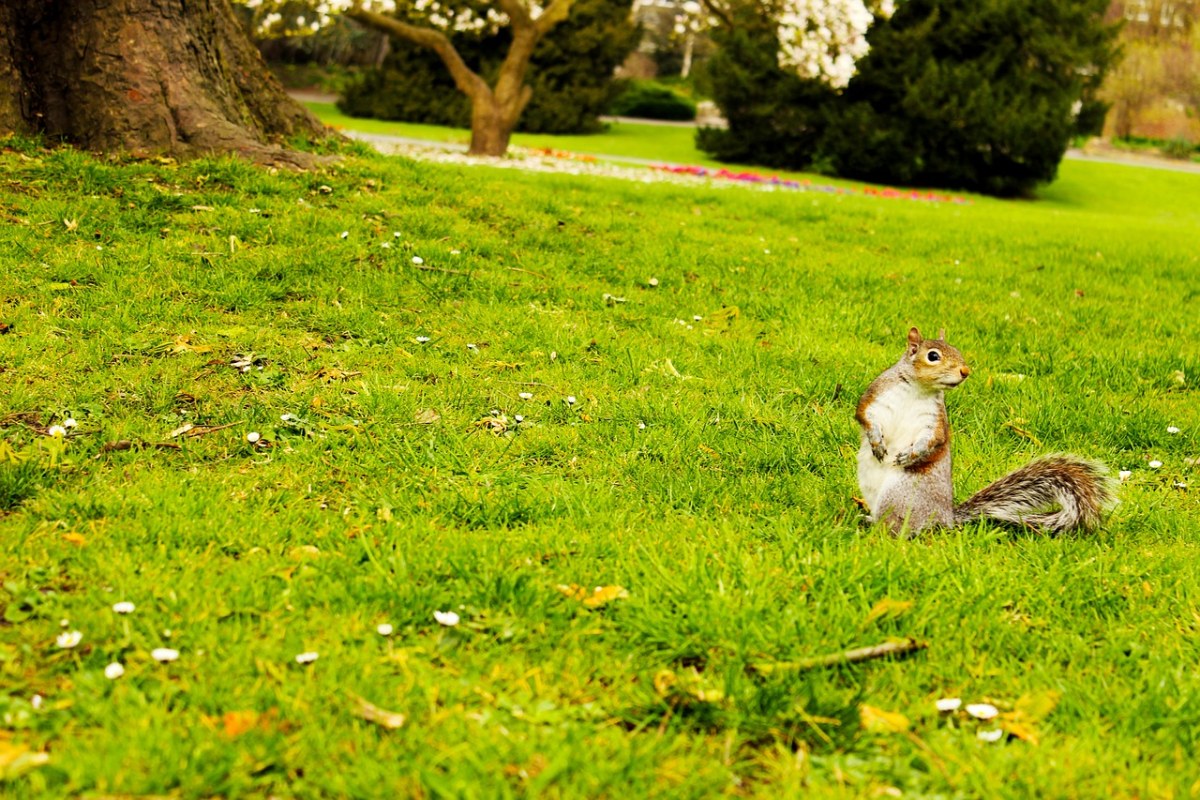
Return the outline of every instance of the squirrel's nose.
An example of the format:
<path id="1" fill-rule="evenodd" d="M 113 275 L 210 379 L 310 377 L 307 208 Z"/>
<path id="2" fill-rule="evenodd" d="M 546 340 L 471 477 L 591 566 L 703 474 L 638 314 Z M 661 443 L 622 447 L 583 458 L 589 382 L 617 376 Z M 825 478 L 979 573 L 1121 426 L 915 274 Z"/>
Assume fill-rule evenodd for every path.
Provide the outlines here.
<path id="1" fill-rule="evenodd" d="M 960 368 L 960 373 L 963 378 L 965 378 L 970 375 L 971 369 L 965 365 Z"/>

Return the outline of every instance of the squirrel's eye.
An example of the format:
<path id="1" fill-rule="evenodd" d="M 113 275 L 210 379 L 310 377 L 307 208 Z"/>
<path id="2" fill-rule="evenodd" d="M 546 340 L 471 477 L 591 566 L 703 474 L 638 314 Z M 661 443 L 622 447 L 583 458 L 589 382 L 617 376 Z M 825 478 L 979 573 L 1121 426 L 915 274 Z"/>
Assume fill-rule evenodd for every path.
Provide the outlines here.
<path id="1" fill-rule="evenodd" d="M 939 351 L 935 350 L 932 350 L 927 353 L 926 360 L 930 363 L 935 363 L 941 360 L 941 355 Z"/>

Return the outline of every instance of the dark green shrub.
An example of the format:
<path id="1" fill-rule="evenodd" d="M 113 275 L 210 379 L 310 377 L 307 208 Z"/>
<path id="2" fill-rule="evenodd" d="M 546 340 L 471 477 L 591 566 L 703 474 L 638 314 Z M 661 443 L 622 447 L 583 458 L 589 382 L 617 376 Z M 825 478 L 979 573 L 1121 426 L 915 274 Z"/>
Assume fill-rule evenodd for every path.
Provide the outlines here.
<path id="1" fill-rule="evenodd" d="M 1184 138 L 1174 138 L 1164 142 L 1161 149 L 1164 156 L 1169 158 L 1185 160 L 1189 159 L 1196 153 L 1197 149 L 1196 145 Z"/>
<path id="2" fill-rule="evenodd" d="M 620 87 L 613 80 L 613 71 L 636 45 L 638 32 L 630 20 L 631 0 L 577 0 L 570 16 L 539 43 L 533 57 L 527 79 L 534 93 L 518 124 L 518 131 L 553 133 L 579 133 L 600 130 L 599 115 L 605 113 Z M 347 84 L 337 105 L 345 113 L 354 116 L 466 127 L 470 125 L 470 102 L 455 86 L 443 63 L 433 52 L 401 41 L 393 41 L 394 50 L 381 68 L 368 70 Z M 455 34 L 454 42 L 465 62 L 491 82 L 512 40 L 505 28 L 493 36 Z"/>
<path id="3" fill-rule="evenodd" d="M 674 121 L 687 121 L 694 120 L 696 116 L 696 105 L 689 99 L 679 94 L 668 87 L 652 81 L 631 81 L 622 93 L 617 96 L 610 107 L 610 112 L 616 115 L 640 118 Z"/>
<path id="4" fill-rule="evenodd" d="M 704 133 L 697 142 L 715 156 L 804 169 L 819 163 L 844 176 L 885 183 L 930 185 L 1004 195 L 1027 194 L 1037 183 L 1051 180 L 1077 126 L 1076 103 L 1092 99 L 1112 55 L 1114 28 L 1103 21 L 1108 0 L 904 0 L 890 20 L 876 22 L 868 36 L 871 48 L 848 87 L 838 95 L 783 71 L 775 65 L 774 31 L 738 18 L 737 25 L 746 29 L 721 35 L 731 46 L 710 62 L 715 97 L 731 126 L 728 133 Z"/>

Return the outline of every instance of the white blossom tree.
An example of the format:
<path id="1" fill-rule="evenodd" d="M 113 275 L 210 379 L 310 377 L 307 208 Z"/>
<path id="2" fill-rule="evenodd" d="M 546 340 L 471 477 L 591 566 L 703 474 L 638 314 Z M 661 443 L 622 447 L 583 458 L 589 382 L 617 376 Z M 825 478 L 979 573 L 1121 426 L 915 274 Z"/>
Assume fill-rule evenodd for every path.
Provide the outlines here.
<path id="1" fill-rule="evenodd" d="M 513 131 L 533 92 L 526 80 L 531 58 L 539 41 L 570 15 L 572 0 L 475 0 L 319 0 L 311 5 L 312 16 L 288 17 L 283 7 L 290 0 L 244 0 L 256 12 L 256 23 L 265 29 L 298 31 L 306 28 L 316 31 L 337 12 L 373 29 L 435 52 L 451 75 L 457 88 L 470 99 L 472 110 L 470 154 L 501 157 L 506 151 Z M 454 45 L 452 35 L 457 32 L 493 33 L 507 26 L 512 42 L 492 84 L 468 65 Z"/>
<path id="2" fill-rule="evenodd" d="M 856 64 L 868 51 L 867 32 L 877 16 L 888 17 L 894 12 L 895 0 L 751 0 L 762 7 L 762 13 L 770 15 L 777 26 L 780 65 L 804 77 L 820 80 L 835 88 L 844 88 L 855 74 Z M 719 24 L 733 25 L 732 5 L 744 0 L 703 0 L 705 6 Z"/>

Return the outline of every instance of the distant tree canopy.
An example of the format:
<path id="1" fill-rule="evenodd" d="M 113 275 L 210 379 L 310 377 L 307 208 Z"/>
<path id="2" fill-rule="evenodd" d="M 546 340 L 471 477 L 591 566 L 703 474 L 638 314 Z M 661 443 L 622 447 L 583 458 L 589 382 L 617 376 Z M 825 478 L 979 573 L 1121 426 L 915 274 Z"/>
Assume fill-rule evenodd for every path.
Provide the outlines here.
<path id="1" fill-rule="evenodd" d="M 1118 0 L 1110 5 L 1109 18 L 1123 22 L 1120 38 L 1123 56 L 1105 79 L 1102 96 L 1112 104 L 1107 131 L 1116 136 L 1144 135 L 1165 139 L 1176 138 L 1200 141 L 1200 0 L 1141 0 L 1127 3 Z"/>
<path id="2" fill-rule="evenodd" d="M 723 48 L 708 64 L 715 96 L 730 124 L 729 131 L 702 131 L 698 144 L 718 158 L 752 160 L 776 166 L 818 170 L 880 182 L 961 188 L 999 195 L 1025 195 L 1038 183 L 1051 180 L 1084 111 L 1094 107 L 1096 91 L 1112 58 L 1116 28 L 1103 19 L 1109 0 L 901 0 L 890 17 L 878 18 L 865 35 L 869 48 L 843 90 L 781 66 L 774 22 L 758 0 L 744 0 L 714 34 Z"/>
<path id="3" fill-rule="evenodd" d="M 517 129 L 532 132 L 563 133 L 593 132 L 601 127 L 597 116 L 605 112 L 619 88 L 613 77 L 614 70 L 635 47 L 640 33 L 631 20 L 631 0 L 574 0 L 570 16 L 556 27 L 553 34 L 540 40 L 530 60 L 527 82 L 533 92 L 517 123 Z M 455 90 L 455 82 L 433 51 L 397 40 L 381 68 L 369 70 L 346 86 L 338 105 L 347 115 L 467 127 L 472 122 L 471 100 Z M 494 79 L 512 42 L 509 28 L 492 30 L 452 32 L 450 39 L 466 63 L 487 80 Z"/>

